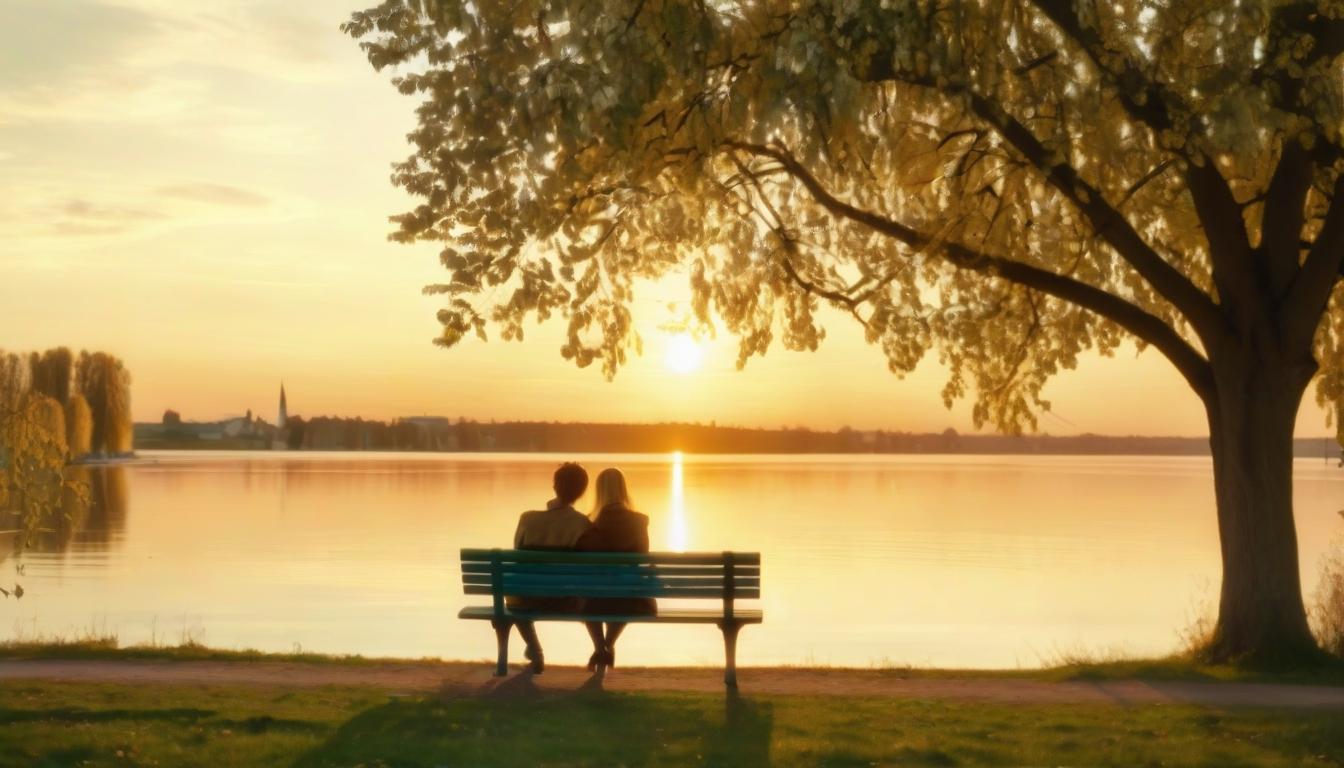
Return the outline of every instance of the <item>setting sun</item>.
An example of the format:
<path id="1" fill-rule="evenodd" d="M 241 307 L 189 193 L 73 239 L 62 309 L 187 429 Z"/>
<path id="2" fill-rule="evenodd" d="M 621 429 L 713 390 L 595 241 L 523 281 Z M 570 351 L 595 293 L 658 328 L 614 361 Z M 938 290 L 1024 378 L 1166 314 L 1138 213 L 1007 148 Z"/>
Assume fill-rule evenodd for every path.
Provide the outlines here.
<path id="1" fill-rule="evenodd" d="M 669 370 L 681 374 L 690 373 L 700 368 L 702 362 L 703 352 L 699 345 L 689 334 L 681 333 L 668 340 L 665 356 L 665 363 Z"/>

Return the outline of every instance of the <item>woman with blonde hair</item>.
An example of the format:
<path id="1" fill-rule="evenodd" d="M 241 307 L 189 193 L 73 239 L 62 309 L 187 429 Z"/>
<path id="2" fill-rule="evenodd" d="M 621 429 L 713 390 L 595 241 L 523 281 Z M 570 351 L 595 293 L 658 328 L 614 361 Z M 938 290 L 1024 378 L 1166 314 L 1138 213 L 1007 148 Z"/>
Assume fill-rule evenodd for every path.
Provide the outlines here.
<path id="1" fill-rule="evenodd" d="M 617 468 L 608 468 L 599 473 L 594 483 L 595 501 L 592 516 L 593 525 L 578 540 L 575 548 L 581 551 L 630 552 L 649 552 L 648 517 L 634 510 L 624 475 Z M 607 622 L 604 636 L 602 622 L 588 622 L 586 625 L 595 649 L 588 663 L 590 672 L 600 665 L 614 667 L 614 645 L 625 626 L 625 622 Z M 587 598 L 581 607 L 581 612 L 587 614 L 630 615 L 656 613 L 656 602 L 651 598 Z"/>

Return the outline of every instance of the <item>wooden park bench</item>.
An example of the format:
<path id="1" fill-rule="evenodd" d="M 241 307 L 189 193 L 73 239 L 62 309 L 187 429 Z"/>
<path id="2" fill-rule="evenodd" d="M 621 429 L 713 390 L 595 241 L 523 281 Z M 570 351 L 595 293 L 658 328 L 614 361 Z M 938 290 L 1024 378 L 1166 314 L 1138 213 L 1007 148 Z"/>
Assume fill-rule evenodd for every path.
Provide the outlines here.
<path id="1" fill-rule="evenodd" d="M 461 549 L 461 567 L 464 590 L 467 595 L 488 595 L 493 599 L 489 606 L 469 606 L 459 611 L 459 619 L 489 620 L 496 631 L 498 645 L 497 676 L 507 676 L 508 642 L 511 628 L 516 621 L 592 621 L 655 624 L 715 624 L 723 633 L 726 659 L 725 684 L 730 688 L 737 688 L 735 663 L 737 634 L 743 625 L 763 622 L 762 610 L 737 608 L 737 600 L 760 598 L 760 553 L 731 552 L 711 553 L 628 553 L 482 549 Z M 506 606 L 505 595 L 535 597 L 595 597 L 696 599 L 717 600 L 721 605 L 706 609 L 685 609 L 660 606 L 656 615 L 623 615 L 514 611 Z"/>

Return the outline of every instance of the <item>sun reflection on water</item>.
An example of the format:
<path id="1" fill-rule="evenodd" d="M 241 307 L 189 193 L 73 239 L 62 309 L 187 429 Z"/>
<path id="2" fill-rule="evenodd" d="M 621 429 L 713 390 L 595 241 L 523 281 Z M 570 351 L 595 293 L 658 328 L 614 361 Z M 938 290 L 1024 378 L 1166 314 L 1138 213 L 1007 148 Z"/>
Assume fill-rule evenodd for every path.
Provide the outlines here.
<path id="1" fill-rule="evenodd" d="M 668 522 L 667 545 L 671 551 L 682 552 L 686 551 L 688 539 L 688 528 L 685 508 L 683 454 L 678 450 L 672 454 L 672 465 L 670 499 L 670 509 L 667 517 Z"/>

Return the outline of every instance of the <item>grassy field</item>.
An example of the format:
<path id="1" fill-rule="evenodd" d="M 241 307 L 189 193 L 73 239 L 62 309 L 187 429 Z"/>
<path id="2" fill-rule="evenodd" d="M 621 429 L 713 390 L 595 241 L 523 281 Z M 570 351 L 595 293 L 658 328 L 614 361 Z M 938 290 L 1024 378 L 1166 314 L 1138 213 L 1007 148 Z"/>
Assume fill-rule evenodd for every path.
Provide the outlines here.
<path id="1" fill-rule="evenodd" d="M 721 695 L 578 693 L 535 698 L 444 699 L 433 695 L 400 696 L 363 688 L 276 689 L 255 687 L 139 686 L 24 681 L 0 684 L 0 766 L 234 765 L 239 766 L 637 766 L 1106 765 L 1287 766 L 1344 764 L 1344 719 L 1336 712 L 1228 710 L 1162 705 L 1127 707 L 969 704 L 943 701 L 787 696 L 727 700 Z"/>

